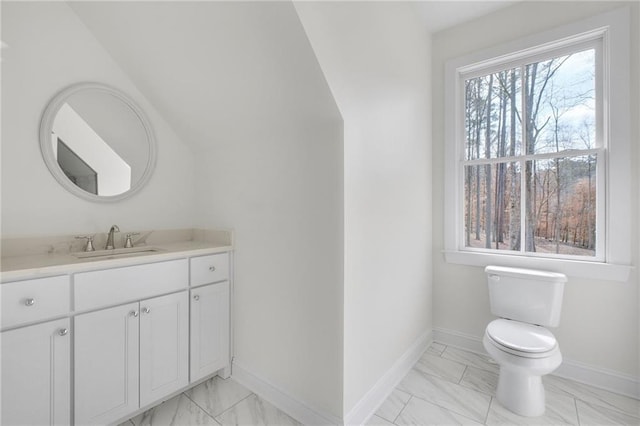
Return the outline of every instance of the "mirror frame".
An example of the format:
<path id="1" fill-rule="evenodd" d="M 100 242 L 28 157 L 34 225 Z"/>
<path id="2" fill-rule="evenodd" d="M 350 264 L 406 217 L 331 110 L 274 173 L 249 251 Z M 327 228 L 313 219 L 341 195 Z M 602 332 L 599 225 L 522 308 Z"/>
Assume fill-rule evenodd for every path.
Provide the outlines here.
<path id="1" fill-rule="evenodd" d="M 119 90 L 101 83 L 87 82 L 70 85 L 57 93 L 45 108 L 40 125 L 39 139 L 41 152 L 46 165 L 53 176 L 66 190 L 83 199 L 96 202 L 115 202 L 128 198 L 140 190 L 149 180 L 155 168 L 157 156 L 157 150 L 156 141 L 149 121 L 140 107 L 128 96 Z M 73 94 L 85 91 L 95 91 L 113 96 L 127 105 L 140 121 L 145 131 L 149 152 L 149 157 L 144 171 L 139 180 L 133 184 L 129 190 L 117 195 L 107 196 L 101 196 L 87 192 L 74 184 L 64 173 L 58 163 L 54 154 L 51 139 L 51 133 L 55 119 L 59 110 Z"/>

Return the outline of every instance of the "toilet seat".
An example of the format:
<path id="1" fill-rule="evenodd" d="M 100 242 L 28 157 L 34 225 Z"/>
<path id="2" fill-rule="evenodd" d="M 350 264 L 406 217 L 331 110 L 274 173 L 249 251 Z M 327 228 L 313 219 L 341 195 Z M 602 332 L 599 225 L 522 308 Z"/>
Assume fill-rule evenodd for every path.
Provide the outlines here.
<path id="1" fill-rule="evenodd" d="M 549 356 L 552 351 L 557 348 L 557 341 L 551 332 L 543 327 L 511 320 L 505 319 L 498 319 L 491 322 L 487 327 L 486 334 L 495 345 L 500 349 L 504 351 L 521 357 L 534 358 L 541 358 Z"/>

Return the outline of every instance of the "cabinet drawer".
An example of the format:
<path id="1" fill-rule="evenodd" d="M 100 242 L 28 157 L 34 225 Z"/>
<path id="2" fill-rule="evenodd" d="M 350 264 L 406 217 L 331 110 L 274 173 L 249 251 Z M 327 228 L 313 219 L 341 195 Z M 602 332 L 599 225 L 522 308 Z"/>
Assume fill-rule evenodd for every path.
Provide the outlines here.
<path id="1" fill-rule="evenodd" d="M 42 320 L 55 316 L 67 314 L 70 310 L 70 291 L 69 278 L 67 275 L 0 284 L 1 294 L 1 306 L 2 310 L 1 321 L 1 327 L 5 328 L 24 323 Z"/>
<path id="2" fill-rule="evenodd" d="M 186 259 L 179 259 L 170 261 L 82 273 L 74 274 L 74 291 L 75 309 L 80 311 L 132 301 L 172 292 L 188 287 L 188 264 Z"/>
<path id="3" fill-rule="evenodd" d="M 229 278 L 229 253 L 220 253 L 218 254 L 196 257 L 190 259 L 191 272 L 191 276 L 190 280 L 191 286 L 195 286 L 226 280 Z"/>

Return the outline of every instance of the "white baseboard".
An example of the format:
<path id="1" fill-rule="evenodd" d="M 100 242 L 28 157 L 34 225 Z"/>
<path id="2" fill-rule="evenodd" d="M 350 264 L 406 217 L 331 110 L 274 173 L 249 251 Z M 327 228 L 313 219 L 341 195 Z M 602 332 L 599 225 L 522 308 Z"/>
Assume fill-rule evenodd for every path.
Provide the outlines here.
<path id="1" fill-rule="evenodd" d="M 259 375 L 252 372 L 234 358 L 232 369 L 232 378 L 265 400 L 269 402 L 295 419 L 305 425 L 342 425 L 342 419 L 321 410 L 312 407 L 308 404 L 292 396 L 286 392 Z"/>
<path id="2" fill-rule="evenodd" d="M 433 340 L 437 342 L 478 353 L 487 354 L 483 347 L 481 338 L 470 335 L 453 330 L 434 327 L 433 332 Z"/>
<path id="3" fill-rule="evenodd" d="M 426 331 L 417 339 L 393 365 L 376 383 L 355 405 L 345 416 L 344 425 L 361 425 L 366 423 L 375 413 L 392 392 L 397 385 L 406 375 L 425 351 L 432 341 L 432 335 L 431 331 Z"/>
<path id="4" fill-rule="evenodd" d="M 611 370 L 601 368 L 571 360 L 564 360 L 562 364 L 554 374 L 560 377 L 571 379 L 583 383 L 587 384 L 613 392 L 628 396 L 633 398 L 640 399 L 640 379 Z"/>
<path id="5" fill-rule="evenodd" d="M 564 358 L 560 367 L 552 374 L 557 376 L 573 380 L 606 390 L 635 398 L 640 400 L 640 379 L 632 376 L 626 375 L 613 371 L 571 360 Z M 486 354 L 480 338 L 452 330 L 440 328 L 433 328 L 433 340 L 444 344 L 479 353 Z"/>
<path id="6" fill-rule="evenodd" d="M 377 410 L 425 351 L 432 341 L 431 330 L 423 333 L 350 411 L 345 417 L 344 421 L 336 416 L 312 407 L 308 404 L 292 396 L 267 380 L 252 372 L 234 358 L 231 376 L 233 379 L 300 422 L 306 425 L 360 425 L 365 423 L 374 415 Z"/>

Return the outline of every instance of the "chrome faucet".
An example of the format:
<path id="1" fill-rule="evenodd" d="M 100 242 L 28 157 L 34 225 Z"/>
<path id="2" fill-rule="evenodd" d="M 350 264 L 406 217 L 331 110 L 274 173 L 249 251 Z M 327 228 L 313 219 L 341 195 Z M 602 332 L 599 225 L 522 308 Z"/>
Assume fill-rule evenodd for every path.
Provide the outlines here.
<path id="1" fill-rule="evenodd" d="M 105 250 L 115 249 L 114 238 L 114 233 L 116 232 L 120 232 L 120 231 L 117 225 L 113 225 L 110 229 L 107 240 L 105 248 Z"/>

